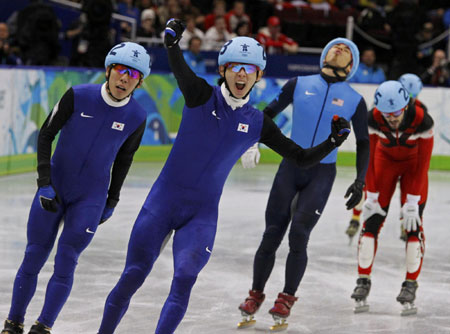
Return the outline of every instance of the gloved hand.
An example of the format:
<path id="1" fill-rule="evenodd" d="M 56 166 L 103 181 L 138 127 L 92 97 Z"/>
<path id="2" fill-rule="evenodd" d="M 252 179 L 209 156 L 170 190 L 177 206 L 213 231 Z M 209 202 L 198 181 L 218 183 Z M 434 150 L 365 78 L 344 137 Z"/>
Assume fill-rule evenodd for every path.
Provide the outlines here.
<path id="1" fill-rule="evenodd" d="M 331 140 L 337 147 L 341 145 L 347 138 L 351 130 L 350 129 L 350 123 L 344 118 L 337 115 L 334 115 L 332 120 L 331 127 L 331 131 L 330 138 Z"/>
<path id="2" fill-rule="evenodd" d="M 353 209 L 361 200 L 363 194 L 364 182 L 363 182 L 359 180 L 355 180 L 353 184 L 351 184 L 349 188 L 348 188 L 344 197 L 347 198 L 350 196 L 349 200 L 346 202 L 346 206 L 347 210 Z"/>
<path id="3" fill-rule="evenodd" d="M 243 167 L 246 168 L 254 168 L 259 162 L 260 157 L 260 153 L 258 147 L 258 143 L 256 143 L 248 149 L 241 157 L 241 162 Z"/>
<path id="4" fill-rule="evenodd" d="M 113 213 L 115 208 L 114 207 L 110 207 L 106 205 L 105 206 L 105 207 L 102 214 L 99 225 L 103 224 L 105 222 L 111 217 Z"/>
<path id="5" fill-rule="evenodd" d="M 422 223 L 419 213 L 419 207 L 418 203 L 420 199 L 420 195 L 415 195 L 407 194 L 407 199 L 406 203 L 402 206 L 402 213 L 403 219 L 402 224 L 404 228 L 407 232 L 414 231 L 418 230 L 419 227 Z"/>
<path id="6" fill-rule="evenodd" d="M 374 193 L 367 191 L 367 198 L 364 203 L 363 205 L 362 212 L 363 221 L 365 222 L 372 216 L 376 214 L 379 214 L 383 216 L 386 216 L 386 212 L 382 209 L 378 201 L 378 199 L 379 193 Z"/>
<path id="7" fill-rule="evenodd" d="M 56 212 L 58 211 L 59 203 L 61 202 L 59 197 L 54 189 L 51 185 L 44 185 L 46 186 L 39 187 L 38 190 L 38 194 L 41 207 L 45 210 L 51 212 Z"/>
<path id="8" fill-rule="evenodd" d="M 164 43 L 167 48 L 170 48 L 177 44 L 181 38 L 186 26 L 185 23 L 178 19 L 177 19 L 172 18 L 167 21 L 164 36 Z"/>

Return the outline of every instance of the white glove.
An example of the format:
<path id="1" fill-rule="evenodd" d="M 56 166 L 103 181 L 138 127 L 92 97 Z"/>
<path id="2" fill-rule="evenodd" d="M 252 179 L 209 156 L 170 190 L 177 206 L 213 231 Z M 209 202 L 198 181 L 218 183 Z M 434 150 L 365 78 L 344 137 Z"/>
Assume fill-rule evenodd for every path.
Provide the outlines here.
<path id="1" fill-rule="evenodd" d="M 375 214 L 379 214 L 383 216 L 386 216 L 386 212 L 382 209 L 378 201 L 378 199 L 379 193 L 374 193 L 367 191 L 367 198 L 364 203 L 362 209 L 362 215 L 364 223 L 366 221 Z"/>
<path id="2" fill-rule="evenodd" d="M 241 157 L 242 166 L 245 168 L 254 168 L 259 162 L 260 157 L 260 153 L 258 147 L 258 143 L 256 143 L 248 149 Z"/>
<path id="3" fill-rule="evenodd" d="M 421 219 L 419 215 L 419 207 L 418 203 L 420 199 L 420 195 L 415 195 L 407 194 L 407 202 L 403 205 L 402 210 L 403 219 L 402 224 L 404 229 L 408 232 L 412 231 L 416 231 L 422 223 Z"/>

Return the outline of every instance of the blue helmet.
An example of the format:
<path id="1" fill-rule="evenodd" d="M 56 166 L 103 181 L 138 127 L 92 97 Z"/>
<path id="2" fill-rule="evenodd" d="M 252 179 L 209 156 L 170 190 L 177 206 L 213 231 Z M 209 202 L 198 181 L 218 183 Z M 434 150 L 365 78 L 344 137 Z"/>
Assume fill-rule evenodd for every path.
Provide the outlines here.
<path id="1" fill-rule="evenodd" d="M 347 76 L 346 80 L 349 80 L 355 73 L 359 65 L 360 59 L 359 49 L 358 48 L 354 42 L 348 39 L 344 38 L 337 38 L 332 40 L 326 45 L 321 54 L 320 61 L 320 68 L 322 69 L 324 65 L 324 61 L 328 52 L 334 45 L 343 43 L 344 44 L 349 47 L 350 50 L 352 55 L 353 64 L 351 70 Z"/>
<path id="2" fill-rule="evenodd" d="M 121 64 L 135 69 L 139 71 L 143 74 L 144 79 L 150 74 L 151 68 L 151 59 L 149 54 L 146 49 L 142 46 L 138 44 L 131 42 L 125 42 L 117 45 L 112 48 L 109 52 L 105 59 L 105 68 L 112 64 Z"/>
<path id="3" fill-rule="evenodd" d="M 235 37 L 224 44 L 222 48 L 219 53 L 218 60 L 218 65 L 224 65 L 231 62 L 252 64 L 258 66 L 260 70 L 264 70 L 266 65 L 266 55 L 264 49 L 259 42 L 252 38 L 248 37 Z"/>
<path id="4" fill-rule="evenodd" d="M 390 113 L 398 111 L 405 107 L 408 103 L 410 99 L 409 94 L 403 85 L 398 81 L 391 80 L 382 83 L 377 89 L 375 93 L 374 99 L 374 103 L 377 109 L 384 113 Z"/>
<path id="5" fill-rule="evenodd" d="M 399 79 L 399 80 L 409 93 L 412 98 L 416 98 L 418 94 L 419 94 L 423 87 L 423 85 L 421 79 L 416 75 L 411 73 L 407 73 L 402 75 Z"/>

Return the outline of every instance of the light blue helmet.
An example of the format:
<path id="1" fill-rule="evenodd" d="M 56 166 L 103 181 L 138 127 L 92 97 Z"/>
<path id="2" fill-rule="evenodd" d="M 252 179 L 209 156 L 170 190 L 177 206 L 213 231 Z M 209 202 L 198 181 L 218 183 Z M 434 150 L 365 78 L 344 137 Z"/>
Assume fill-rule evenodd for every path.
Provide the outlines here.
<path id="1" fill-rule="evenodd" d="M 142 46 L 138 44 L 131 42 L 123 42 L 113 47 L 109 52 L 105 59 L 105 68 L 112 64 L 121 64 L 135 69 L 139 71 L 143 74 L 144 79 L 150 74 L 151 68 L 151 59 L 149 54 L 146 49 Z"/>
<path id="2" fill-rule="evenodd" d="M 375 93 L 374 99 L 374 103 L 377 109 L 384 113 L 390 113 L 398 111 L 405 107 L 408 103 L 410 99 L 409 94 L 403 85 L 398 81 L 391 80 L 382 83 L 377 89 Z"/>
<path id="3" fill-rule="evenodd" d="M 320 61 L 320 68 L 322 69 L 324 65 L 324 61 L 328 52 L 334 45 L 343 43 L 344 44 L 348 46 L 351 52 L 353 64 L 351 70 L 347 76 L 345 80 L 349 80 L 355 73 L 359 65 L 360 59 L 359 49 L 358 48 L 354 42 L 348 39 L 344 38 L 337 38 L 332 40 L 324 47 L 324 48 L 321 54 Z"/>
<path id="4" fill-rule="evenodd" d="M 423 87 L 423 85 L 421 79 L 416 75 L 411 73 L 407 73 L 402 75 L 399 79 L 399 80 L 409 93 L 412 98 L 416 98 L 418 94 L 419 94 Z"/>
<path id="5" fill-rule="evenodd" d="M 252 38 L 248 37 L 235 37 L 224 44 L 222 48 L 219 53 L 218 60 L 218 65 L 224 65 L 231 62 L 252 64 L 258 66 L 260 70 L 264 70 L 266 65 L 266 55 L 264 49 L 259 42 Z"/>

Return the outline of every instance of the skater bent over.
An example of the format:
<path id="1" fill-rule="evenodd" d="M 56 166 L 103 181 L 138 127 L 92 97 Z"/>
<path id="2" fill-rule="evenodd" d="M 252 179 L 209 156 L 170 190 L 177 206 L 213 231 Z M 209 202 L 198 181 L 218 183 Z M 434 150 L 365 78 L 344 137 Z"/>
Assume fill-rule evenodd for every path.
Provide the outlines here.
<path id="1" fill-rule="evenodd" d="M 167 161 L 151 190 L 136 220 L 130 238 L 125 268 L 117 284 L 107 298 L 99 334 L 113 334 L 129 305 L 132 296 L 144 282 L 160 252 L 162 244 L 171 230 L 175 230 L 173 241 L 174 274 L 169 295 L 162 309 L 156 329 L 156 334 L 173 334 L 187 310 L 191 290 L 199 273 L 208 261 L 213 248 L 218 216 L 218 205 L 226 178 L 239 157 L 258 140 L 299 165 L 314 164 L 340 145 L 348 133 L 337 135 L 341 131 L 348 130 L 349 124 L 343 117 L 327 124 L 332 124 L 332 134 L 316 147 L 305 150 L 284 136 L 272 120 L 248 104 L 249 94 L 255 83 L 261 79 L 266 63 L 265 51 L 256 40 L 246 37 L 237 37 L 225 43 L 219 54 L 220 86 L 212 87 L 204 80 L 196 76 L 185 62 L 178 44 L 184 29 L 184 24 L 178 20 L 171 19 L 167 22 L 164 41 L 167 48 L 170 65 L 185 100 L 182 121 L 174 144 Z"/>
<path id="2" fill-rule="evenodd" d="M 423 87 L 422 81 L 417 75 L 410 73 L 406 73 L 401 76 L 398 81 L 403 85 L 408 92 L 410 96 L 411 101 L 409 102 L 413 105 L 423 109 L 425 111 L 427 111 L 427 108 L 417 97 Z M 354 236 L 358 232 L 360 224 L 360 217 L 365 197 L 362 200 L 353 210 L 352 218 L 346 231 L 346 233 L 350 238 L 350 244 Z M 407 240 L 407 235 L 401 223 L 401 232 L 400 239 L 406 242 Z M 402 220 L 401 216 L 399 220 Z"/>
<path id="3" fill-rule="evenodd" d="M 40 130 L 38 142 L 38 189 L 30 210 L 27 231 L 27 244 L 24 258 L 14 281 L 11 309 L 1 334 L 22 334 L 25 312 L 35 292 L 39 272 L 45 263 L 53 247 L 61 220 L 65 220 L 58 243 L 53 274 L 48 284 L 43 308 L 36 324 L 32 326 L 29 334 L 48 334 L 71 291 L 77 260 L 83 250 L 89 245 L 99 224 L 107 220 L 112 214 L 119 200 L 120 191 L 144 132 L 146 120 L 146 113 L 131 96 L 134 91 L 150 73 L 150 56 L 142 46 L 134 43 L 123 43 L 116 46 L 110 51 L 105 60 L 106 74 L 106 83 L 102 85 L 92 84 L 74 86 L 67 91 L 53 109 Z M 52 142 L 59 131 L 60 135 L 54 154 L 51 158 Z"/>
<path id="4" fill-rule="evenodd" d="M 263 290 L 272 270 L 275 260 L 275 254 L 285 234 L 292 219 L 289 235 L 289 253 L 286 264 L 285 286 L 278 296 L 273 307 L 269 312 L 275 317 L 284 319 L 289 316 L 290 310 L 297 299 L 295 294 L 305 272 L 307 263 L 307 245 L 310 233 L 323 212 L 335 178 L 337 150 L 335 150 L 313 167 L 308 169 L 301 169 L 287 160 L 283 160 L 276 175 L 270 194 L 266 210 L 266 228 L 260 245 L 255 255 L 253 271 L 253 282 L 249 297 L 239 307 L 243 313 L 252 316 L 264 299 Z M 272 118 L 293 102 L 293 118 L 291 139 L 303 147 L 310 147 L 326 138 L 330 132 L 328 125 L 334 113 L 351 120 L 357 141 L 357 172 L 356 181 L 347 189 L 346 197 L 351 196 L 346 204 L 348 210 L 360 203 L 369 156 L 369 143 L 367 125 L 367 111 L 364 99 L 346 82 L 356 71 L 359 61 L 359 53 L 356 45 L 348 39 L 338 38 L 329 42 L 322 52 L 320 65 L 322 70 L 318 75 L 293 77 L 284 85 L 277 99 L 271 102 L 264 111 L 267 116 Z M 245 153 L 242 159 L 244 167 L 255 167 L 257 151 L 255 147 Z M 295 205 L 294 213 L 291 217 L 291 203 L 297 194 L 299 199 Z"/>
<path id="5" fill-rule="evenodd" d="M 377 88 L 374 99 L 375 107 L 369 113 L 370 153 L 370 160 L 366 179 L 367 185 L 367 198 L 363 205 L 362 217 L 364 221 L 362 230 L 359 237 L 358 260 L 358 272 L 359 276 L 356 287 L 352 295 L 356 302 L 355 312 L 368 311 L 366 300 L 370 290 L 371 282 L 370 277 L 374 260 L 378 245 L 378 236 L 386 217 L 392 196 L 399 180 L 401 189 L 402 223 L 407 234 L 406 251 L 406 276 L 397 299 L 404 307 L 403 315 L 413 314 L 417 311 L 414 305 L 415 293 L 418 286 L 417 281 L 422 265 L 425 246 L 425 239 L 422 224 L 422 217 L 427 198 L 428 186 L 428 172 L 433 145 L 433 120 L 425 110 L 411 100 L 409 94 L 403 85 L 397 81 L 386 81 Z"/>

